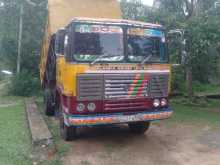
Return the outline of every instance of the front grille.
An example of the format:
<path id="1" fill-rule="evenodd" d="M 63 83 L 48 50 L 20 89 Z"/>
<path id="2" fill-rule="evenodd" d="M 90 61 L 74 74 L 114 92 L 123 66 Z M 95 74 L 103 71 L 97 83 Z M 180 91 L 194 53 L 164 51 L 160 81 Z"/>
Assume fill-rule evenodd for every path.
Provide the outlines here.
<path id="1" fill-rule="evenodd" d="M 120 101 L 117 99 L 122 99 L 148 98 L 159 98 L 168 96 L 168 84 L 169 74 L 166 74 L 139 73 L 135 74 L 79 74 L 77 77 L 77 99 L 80 101 L 101 100 L 112 101 Z M 104 107 L 106 108 L 116 108 L 113 106 L 118 106 L 122 108 L 120 109 L 126 108 L 130 108 L 131 104 L 134 107 L 140 108 L 144 105 L 139 102 L 131 103 L 129 102 L 125 104 L 120 104 L 112 105 L 116 103 L 111 102 Z"/>
<path id="2" fill-rule="evenodd" d="M 145 76 L 144 74 L 107 74 L 105 75 L 104 76 L 104 90 L 105 88 L 104 95 L 105 99 L 131 98 L 142 97 L 146 97 L 148 93 L 148 80 Z"/>
<path id="3" fill-rule="evenodd" d="M 77 92 L 77 99 L 81 101 L 94 100 L 102 100 L 103 98 L 103 76 L 99 74 L 79 74 L 77 77 L 77 87 L 78 85 Z"/>
<path id="4" fill-rule="evenodd" d="M 104 103 L 104 110 L 107 111 L 123 111 L 127 110 L 125 111 L 134 110 L 142 110 L 146 109 L 147 106 L 148 108 L 148 102 L 147 104 L 146 99 L 137 99 L 139 100 L 133 99 L 134 100 L 128 99 L 130 100 L 125 100 L 122 102 L 113 100 L 109 100 Z"/>
<path id="5" fill-rule="evenodd" d="M 150 79 L 150 97 L 152 98 L 159 97 L 157 98 L 162 97 L 167 97 L 168 95 L 168 83 L 169 75 L 167 74 L 152 74 Z"/>

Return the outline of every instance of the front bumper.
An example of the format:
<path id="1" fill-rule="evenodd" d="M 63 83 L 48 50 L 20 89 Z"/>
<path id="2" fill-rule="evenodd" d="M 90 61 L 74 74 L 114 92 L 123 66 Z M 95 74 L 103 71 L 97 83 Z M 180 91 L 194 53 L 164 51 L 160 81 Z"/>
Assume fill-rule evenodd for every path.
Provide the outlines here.
<path id="1" fill-rule="evenodd" d="M 142 112 L 130 114 L 117 113 L 111 114 L 107 114 L 87 115 L 72 115 L 64 114 L 64 121 L 67 126 L 84 126 L 101 125 L 112 124 L 127 123 L 131 122 L 148 121 L 160 120 L 170 118 L 173 112 L 171 108 L 164 108 L 157 111 L 149 112 Z"/>

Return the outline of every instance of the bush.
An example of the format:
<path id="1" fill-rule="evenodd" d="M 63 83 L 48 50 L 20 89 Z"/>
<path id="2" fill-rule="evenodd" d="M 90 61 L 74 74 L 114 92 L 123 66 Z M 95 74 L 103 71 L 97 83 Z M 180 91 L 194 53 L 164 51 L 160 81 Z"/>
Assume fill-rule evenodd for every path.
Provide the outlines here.
<path id="1" fill-rule="evenodd" d="M 40 93 L 40 82 L 38 76 L 39 75 L 34 75 L 29 73 L 26 71 L 12 77 L 11 81 L 9 85 L 9 94 L 15 95 L 18 96 L 31 96 L 36 95 Z"/>

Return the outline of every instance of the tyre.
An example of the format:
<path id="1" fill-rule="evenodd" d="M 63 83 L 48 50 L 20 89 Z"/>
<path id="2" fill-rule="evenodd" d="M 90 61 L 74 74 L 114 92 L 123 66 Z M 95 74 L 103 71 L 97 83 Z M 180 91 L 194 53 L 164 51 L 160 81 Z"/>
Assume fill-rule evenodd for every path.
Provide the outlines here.
<path id="1" fill-rule="evenodd" d="M 67 141 L 71 141 L 75 139 L 76 139 L 77 135 L 76 129 L 77 130 L 75 126 L 67 126 L 64 122 L 64 118 L 62 114 L 59 118 L 60 118 L 60 132 L 61 136 L 63 139 L 63 140 Z"/>
<path id="2" fill-rule="evenodd" d="M 131 132 L 137 134 L 143 134 L 148 130 L 150 126 L 150 122 L 137 122 L 135 123 L 130 123 L 128 124 Z"/>
<path id="3" fill-rule="evenodd" d="M 53 102 L 53 98 L 52 100 L 53 97 L 51 92 L 49 91 L 51 90 L 46 89 L 44 92 L 44 111 L 47 116 L 54 116 L 55 112 L 55 106 Z"/>
<path id="4" fill-rule="evenodd" d="M 77 128 L 73 126 L 67 126 L 64 121 L 63 111 L 62 108 L 61 104 L 59 104 L 58 109 L 58 114 L 60 125 L 60 134 L 63 140 L 67 141 L 71 141 L 75 139 L 76 139 L 77 135 Z"/>

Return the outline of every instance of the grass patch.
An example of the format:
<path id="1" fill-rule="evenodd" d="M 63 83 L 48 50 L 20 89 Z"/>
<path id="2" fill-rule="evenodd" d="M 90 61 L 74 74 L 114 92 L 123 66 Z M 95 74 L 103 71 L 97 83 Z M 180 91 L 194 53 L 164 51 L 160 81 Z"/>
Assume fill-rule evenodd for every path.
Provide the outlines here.
<path id="1" fill-rule="evenodd" d="M 196 82 L 193 84 L 193 88 L 196 95 L 211 95 L 220 94 L 220 85 L 219 85 L 203 84 Z"/>
<path id="2" fill-rule="evenodd" d="M 196 103 L 191 101 L 190 102 L 183 98 L 179 98 L 177 99 L 173 99 L 171 102 L 171 104 L 174 110 L 174 114 L 170 121 L 172 122 L 176 122 L 181 123 L 181 122 L 188 123 L 196 123 L 200 124 L 203 123 L 215 126 L 220 126 L 220 101 L 218 100 L 214 100 L 200 99 L 196 100 Z"/>
<path id="3" fill-rule="evenodd" d="M 207 107 L 211 108 L 220 107 L 220 101 L 216 99 L 209 99 L 205 97 L 195 97 L 191 98 L 185 97 L 174 97 L 176 98 L 172 98 L 171 101 L 172 104 L 177 104 L 189 106 L 201 107 L 206 108 L 204 107 L 209 108 Z"/>
<path id="4" fill-rule="evenodd" d="M 31 146 L 30 134 L 29 132 L 26 120 L 24 106 L 22 105 L 16 105 L 18 106 L 13 106 L 2 108 L 0 108 L 0 131 L 1 129 L 0 138 L 0 164 L 5 165 L 31 165 L 32 163 L 31 158 L 30 160 Z"/>
<path id="5" fill-rule="evenodd" d="M 8 89 L 7 87 L 8 81 L 0 81 L 0 106 L 3 105 L 8 104 L 6 105 L 11 104 L 20 104 L 22 103 L 23 105 L 24 101 L 23 102 L 24 98 L 25 97 L 14 96 L 8 95 Z"/>
<path id="6" fill-rule="evenodd" d="M 13 96 L 5 95 L 7 94 L 4 94 L 0 95 L 0 106 L 3 105 L 14 105 L 14 104 L 18 105 L 19 103 L 19 105 L 24 103 L 24 97 Z"/>
<path id="7" fill-rule="evenodd" d="M 82 160 L 81 165 L 90 165 L 92 164 L 88 161 L 83 161 Z"/>

